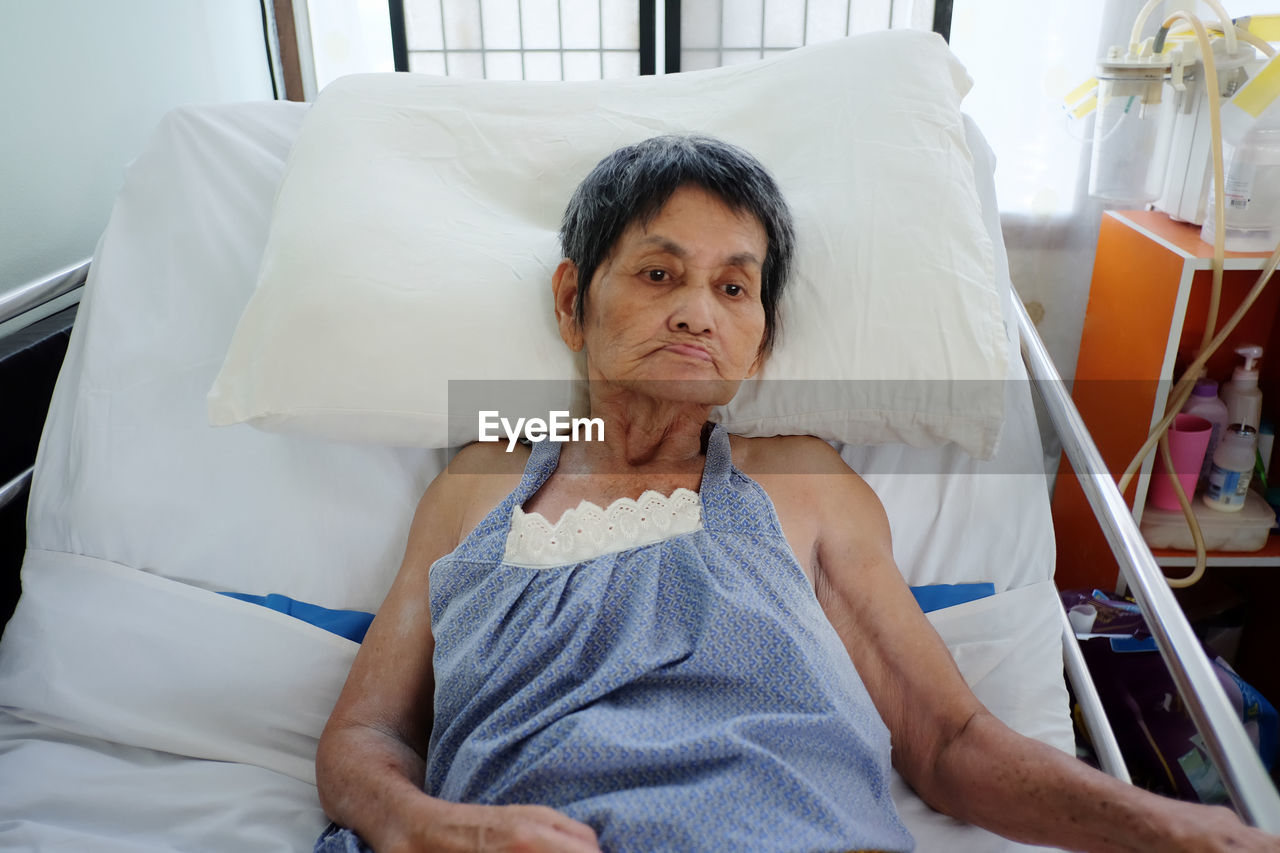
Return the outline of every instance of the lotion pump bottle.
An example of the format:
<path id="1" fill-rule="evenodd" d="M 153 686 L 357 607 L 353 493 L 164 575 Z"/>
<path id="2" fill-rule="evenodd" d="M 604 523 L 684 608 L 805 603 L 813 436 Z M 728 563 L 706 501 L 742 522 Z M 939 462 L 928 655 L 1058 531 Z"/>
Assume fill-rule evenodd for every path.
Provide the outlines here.
<path id="1" fill-rule="evenodd" d="M 1222 398 L 1228 409 L 1228 424 L 1242 424 L 1256 430 L 1260 427 L 1262 395 L 1258 387 L 1258 361 L 1263 353 L 1262 347 L 1255 345 L 1245 345 L 1237 348 L 1235 352 L 1244 358 L 1243 363 L 1235 368 L 1231 381 L 1222 391 Z"/>

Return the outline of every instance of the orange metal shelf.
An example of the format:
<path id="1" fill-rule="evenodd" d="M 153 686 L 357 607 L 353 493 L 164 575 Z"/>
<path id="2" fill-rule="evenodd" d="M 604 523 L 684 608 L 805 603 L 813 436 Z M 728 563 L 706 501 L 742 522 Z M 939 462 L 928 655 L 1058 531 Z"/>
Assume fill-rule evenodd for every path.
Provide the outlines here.
<path id="1" fill-rule="evenodd" d="M 1112 213 L 1117 217 L 1125 219 L 1152 235 L 1171 243 L 1190 257 L 1206 260 L 1211 260 L 1213 256 L 1213 246 L 1200 238 L 1201 228 L 1195 225 L 1174 220 L 1163 213 L 1155 211 L 1120 211 Z M 1232 259 L 1243 259 L 1254 258 L 1264 260 L 1269 257 L 1269 252 L 1249 253 L 1226 252 L 1225 257 Z"/>
<path id="2" fill-rule="evenodd" d="M 1199 238 L 1200 227 L 1174 221 L 1160 212 L 1110 211 L 1102 221 L 1072 394 L 1112 477 L 1117 480 L 1164 410 L 1171 381 L 1194 358 L 1206 323 L 1211 285 L 1212 247 Z M 1060 588 L 1115 588 L 1119 569 L 1090 509 L 1073 470 L 1063 458 L 1052 504 L 1058 544 L 1057 582 Z M 1280 309 L 1280 286 L 1268 288 L 1224 346 L 1208 361 L 1209 376 L 1221 379 L 1229 375 L 1236 359 L 1233 348 L 1246 342 L 1262 344 L 1271 358 L 1264 355 L 1261 382 L 1266 412 L 1280 412 L 1280 335 L 1273 320 Z M 1242 301 L 1268 256 L 1264 253 L 1227 253 L 1218 323 L 1224 322 Z M 1280 545 L 1273 540 L 1265 551 L 1250 555 L 1214 554 L 1212 560 L 1252 565 L 1270 561 L 1280 565 Z M 1139 518 L 1144 504 L 1151 462 L 1150 458 L 1124 495 Z M 1174 560 L 1186 554 L 1175 552 L 1165 556 Z"/>

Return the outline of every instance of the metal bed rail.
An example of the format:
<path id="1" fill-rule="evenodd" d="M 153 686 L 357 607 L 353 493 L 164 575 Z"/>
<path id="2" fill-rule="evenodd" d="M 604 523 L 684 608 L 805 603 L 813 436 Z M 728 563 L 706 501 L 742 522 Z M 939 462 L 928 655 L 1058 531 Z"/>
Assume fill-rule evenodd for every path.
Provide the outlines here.
<path id="1" fill-rule="evenodd" d="M 23 488 L 27 486 L 31 481 L 34 469 L 34 466 L 27 468 L 16 477 L 3 485 L 0 485 L 0 508 L 4 507 L 20 494 Z"/>
<path id="2" fill-rule="evenodd" d="M 21 286 L 0 295 L 0 324 L 10 320 L 30 309 L 35 308 L 69 292 L 85 284 L 91 260 L 86 259 L 60 270 L 45 278 Z"/>
<path id="3" fill-rule="evenodd" d="M 1120 567 L 1121 572 L 1141 610 L 1184 703 L 1240 815 L 1250 824 L 1273 833 L 1280 833 L 1280 798 L 1189 624 L 1139 530 L 1050 357 L 1017 295 L 1014 299 L 1023 359 L 1058 436 Z"/>
<path id="4" fill-rule="evenodd" d="M 1065 611 L 1060 608 L 1059 613 L 1062 626 L 1063 654 L 1066 671 L 1079 703 L 1085 726 L 1092 740 L 1095 753 L 1102 770 L 1108 774 L 1127 783 L 1132 781 L 1113 730 L 1106 717 L 1101 700 L 1076 640 L 1075 633 Z"/>

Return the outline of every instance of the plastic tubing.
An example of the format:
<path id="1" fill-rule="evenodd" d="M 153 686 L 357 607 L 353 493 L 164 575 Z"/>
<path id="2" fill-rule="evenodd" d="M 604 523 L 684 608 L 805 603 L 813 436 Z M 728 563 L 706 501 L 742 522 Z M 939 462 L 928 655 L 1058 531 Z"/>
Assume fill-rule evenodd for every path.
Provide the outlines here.
<path id="1" fill-rule="evenodd" d="M 1124 473 L 1118 484 L 1121 495 L 1128 486 L 1142 461 L 1158 442 L 1161 447 L 1161 457 L 1166 469 L 1171 475 L 1173 488 L 1189 524 L 1196 547 L 1196 564 L 1191 574 L 1181 579 L 1166 579 L 1172 587 L 1185 587 L 1197 582 L 1203 575 L 1207 561 L 1202 535 L 1186 494 L 1173 471 L 1172 460 L 1167 451 L 1167 429 L 1189 395 L 1202 368 L 1214 351 L 1218 349 L 1256 301 L 1280 262 L 1280 244 L 1268 260 L 1254 285 L 1236 311 L 1213 339 L 1208 347 L 1201 352 L 1184 373 L 1182 378 L 1171 393 L 1171 404 L 1166 414 L 1152 431 L 1141 449 Z"/>
<path id="2" fill-rule="evenodd" d="M 1192 26 L 1200 45 L 1205 72 L 1205 85 L 1209 103 L 1209 113 L 1211 132 L 1211 149 L 1213 160 L 1215 226 L 1214 231 L 1214 252 L 1212 264 L 1212 284 L 1209 307 L 1201 343 L 1201 349 L 1208 345 L 1216 325 L 1220 299 L 1225 249 L 1225 207 L 1224 168 L 1221 133 L 1221 98 L 1212 47 L 1207 31 L 1201 21 L 1189 12 L 1177 11 L 1166 18 L 1161 29 L 1166 31 L 1178 20 L 1184 20 Z M 1228 25 L 1228 29 L 1234 34 L 1234 25 Z"/>
<path id="3" fill-rule="evenodd" d="M 1208 98 L 1208 114 L 1212 139 L 1210 149 L 1213 153 L 1213 258 L 1212 283 L 1201 343 L 1202 352 L 1211 343 L 1222 296 L 1222 266 L 1224 262 L 1226 239 L 1226 208 L 1225 165 L 1222 161 L 1222 103 L 1217 77 L 1217 65 L 1213 57 L 1213 48 L 1203 23 L 1194 15 L 1183 12 L 1170 14 L 1160 26 L 1166 33 L 1174 20 L 1184 19 L 1196 32 L 1204 62 L 1204 85 Z M 1203 534 L 1169 453 L 1169 434 L 1167 426 L 1160 436 L 1160 458 L 1169 473 L 1176 497 L 1192 534 L 1192 542 L 1196 548 L 1196 561 L 1191 574 L 1179 579 L 1169 580 L 1170 587 L 1180 588 L 1189 587 L 1203 577 L 1208 561 Z M 1187 402 L 1191 388 L 1187 388 L 1170 402 L 1175 403 L 1165 414 L 1175 416 Z M 1208 352 L 1212 353 L 1218 347 L 1212 347 Z"/>
<path id="4" fill-rule="evenodd" d="M 1276 50 L 1270 43 L 1258 36 L 1250 32 L 1239 27 L 1235 27 L 1237 37 L 1269 57 L 1275 56 Z"/>
<path id="5" fill-rule="evenodd" d="M 1271 44 L 1260 37 L 1236 25 L 1236 35 L 1239 40 L 1255 48 L 1268 57 L 1276 55 L 1276 49 Z M 1169 32 L 1168 36 L 1183 36 L 1194 33 L 1193 27 L 1188 27 Z"/>
<path id="6" fill-rule="evenodd" d="M 1174 467 L 1168 444 L 1168 435 L 1166 431 L 1160 437 L 1158 443 L 1159 456 L 1171 479 L 1177 499 L 1187 521 L 1192 535 L 1196 556 L 1196 560 L 1192 573 L 1182 578 L 1165 578 L 1171 588 L 1183 588 L 1191 586 L 1201 579 L 1206 569 L 1207 563 L 1206 547 L 1203 539 L 1203 535 L 1190 503 L 1190 498 L 1183 489 Z"/>
<path id="7" fill-rule="evenodd" d="M 1234 55 L 1238 49 L 1236 28 L 1224 7 L 1216 0 L 1201 0 L 1218 15 L 1220 26 L 1224 33 L 1229 54 Z M 1140 48 L 1142 30 L 1152 12 L 1163 3 L 1163 0 L 1148 0 L 1136 18 L 1131 34 L 1129 50 L 1131 56 L 1137 56 Z M 1194 16 L 1182 11 L 1173 13 L 1165 23 L 1166 29 L 1173 17 L 1184 16 L 1190 21 Z"/>
<path id="8" fill-rule="evenodd" d="M 1142 462 L 1158 442 L 1161 448 L 1161 459 L 1171 477 L 1171 483 L 1192 534 L 1196 557 L 1193 573 L 1183 579 L 1171 581 L 1171 585 L 1181 587 L 1189 586 L 1199 580 L 1205 570 L 1207 559 L 1202 533 L 1172 464 L 1167 448 L 1167 429 L 1190 395 L 1200 370 L 1225 338 L 1222 334 L 1213 344 L 1220 303 L 1225 251 L 1225 202 L 1224 169 L 1221 134 L 1221 98 L 1212 47 L 1207 31 L 1200 19 L 1186 11 L 1176 11 L 1164 20 L 1157 41 L 1163 41 L 1163 36 L 1179 19 L 1187 22 L 1194 31 L 1201 50 L 1205 73 L 1205 86 L 1210 108 L 1211 150 L 1213 155 L 1215 232 L 1210 299 L 1199 355 L 1171 391 L 1164 416 L 1127 467 L 1119 485 L 1119 490 L 1123 493 Z M 1243 315 L 1239 310 L 1228 327 L 1232 329 Z M 1224 28 L 1234 35 L 1235 25 L 1227 24 Z M 1149 2 L 1143 12 L 1154 8 L 1154 2 Z M 1141 14 L 1139 24 L 1146 22 Z"/>
<path id="9" fill-rule="evenodd" d="M 1247 311 L 1256 301 L 1266 283 L 1280 262 L 1280 245 L 1269 259 L 1256 282 L 1234 314 L 1230 317 L 1211 342 L 1209 347 L 1203 350 L 1189 366 L 1171 393 L 1171 399 L 1180 398 L 1184 402 L 1208 359 L 1222 344 L 1239 323 Z M 1181 406 L 1171 404 L 1165 416 L 1152 431 L 1141 449 L 1131 462 L 1118 483 L 1122 493 L 1128 486 L 1141 463 L 1155 446 L 1159 438 L 1167 430 Z"/>

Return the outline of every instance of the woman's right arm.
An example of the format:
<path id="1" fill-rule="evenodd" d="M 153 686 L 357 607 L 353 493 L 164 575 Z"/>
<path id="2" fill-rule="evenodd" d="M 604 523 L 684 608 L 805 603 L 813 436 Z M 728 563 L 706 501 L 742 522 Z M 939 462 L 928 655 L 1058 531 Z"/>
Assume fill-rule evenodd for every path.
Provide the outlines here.
<path id="1" fill-rule="evenodd" d="M 465 509 L 476 496 L 470 488 L 476 479 L 443 473 L 427 489 L 415 513 L 402 566 L 364 640 L 318 745 L 316 768 L 321 805 L 336 824 L 354 829 L 376 852 L 458 850 L 599 851 L 592 829 L 548 808 L 537 806 L 494 807 L 452 803 L 427 796 L 421 789 L 431 731 L 434 684 L 432 665 L 434 642 L 430 627 L 428 572 L 433 562 L 451 551 L 461 539 Z"/>

